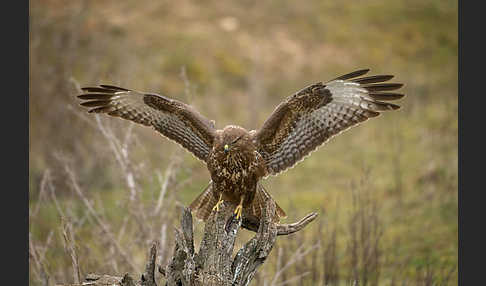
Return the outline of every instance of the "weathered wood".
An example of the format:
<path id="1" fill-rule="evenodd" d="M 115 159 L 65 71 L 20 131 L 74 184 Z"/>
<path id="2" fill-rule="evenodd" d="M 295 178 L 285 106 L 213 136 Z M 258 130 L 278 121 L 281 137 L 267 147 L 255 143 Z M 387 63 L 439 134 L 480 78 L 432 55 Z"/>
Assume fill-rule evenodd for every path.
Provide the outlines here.
<path id="1" fill-rule="evenodd" d="M 296 232 L 302 229 L 308 224 L 314 220 L 317 216 L 317 212 L 312 212 L 297 222 L 289 224 L 276 224 L 277 230 L 277 236 L 288 235 Z M 256 232 L 258 231 L 260 222 L 249 218 L 243 217 L 242 226 L 244 228 L 251 231 Z"/>
<path id="2" fill-rule="evenodd" d="M 239 250 L 232 264 L 232 285 L 248 285 L 252 279 L 257 269 L 266 259 L 270 253 L 276 240 L 277 232 L 276 224 L 271 222 L 271 219 L 275 211 L 275 203 L 271 200 L 267 205 L 264 213 L 263 220 L 260 222 L 257 234 Z"/>
<path id="3" fill-rule="evenodd" d="M 219 211 L 212 213 L 205 224 L 204 235 L 200 245 L 199 253 L 195 253 L 191 246 L 193 242 L 192 234 L 192 217 L 188 208 L 183 210 L 182 231 L 176 230 L 176 245 L 173 257 L 166 270 L 167 285 L 248 285 L 251 281 L 260 265 L 264 263 L 273 248 L 277 235 L 287 235 L 300 230 L 316 218 L 317 213 L 311 213 L 298 222 L 291 224 L 278 224 L 271 222 L 276 208 L 274 201 L 268 201 L 261 221 L 253 221 L 248 218 L 237 220 L 233 214 L 234 206 L 223 203 Z M 241 248 L 233 259 L 232 255 L 237 234 L 241 226 L 257 234 Z"/>
<path id="4" fill-rule="evenodd" d="M 241 220 L 234 219 L 233 210 L 234 206 L 225 204 L 220 207 L 220 211 L 212 213 L 206 222 L 202 241 L 200 246 L 199 253 L 195 254 L 194 260 L 196 263 L 197 272 L 191 285 L 229 285 L 230 281 L 231 258 L 237 233 L 241 225 Z M 189 210 L 185 208 L 184 212 L 190 214 Z"/>
<path id="5" fill-rule="evenodd" d="M 181 229 L 175 229 L 175 243 L 174 252 L 169 264 L 165 266 L 157 266 L 158 271 L 165 277 L 167 286 L 184 285 L 207 285 L 228 286 L 249 285 L 257 270 L 265 261 L 272 249 L 278 235 L 287 235 L 298 231 L 302 229 L 317 217 L 317 213 L 311 213 L 296 223 L 288 224 L 279 224 L 271 222 L 276 208 L 274 201 L 268 201 L 263 212 L 263 216 L 260 221 L 255 221 L 248 218 L 236 219 L 233 213 L 234 205 L 223 203 L 218 212 L 213 211 L 206 222 L 203 236 L 198 252 L 195 251 L 193 232 L 193 219 L 189 208 L 183 208 L 181 220 Z M 141 276 L 140 280 L 135 282 L 128 273 L 123 277 L 104 275 L 89 274 L 84 282 L 80 284 L 72 284 L 68 286 L 80 286 L 84 285 L 101 286 L 111 285 L 124 286 L 157 286 L 155 276 L 157 249 L 155 242 L 150 249 L 145 271 Z M 242 247 L 233 258 L 233 251 L 238 231 L 242 227 L 255 232 L 255 236 Z"/>
<path id="6" fill-rule="evenodd" d="M 141 279 L 140 282 L 142 286 L 157 286 L 155 279 L 156 256 L 156 243 L 153 243 L 149 253 L 149 261 L 147 262 L 145 272 L 141 275 Z"/>

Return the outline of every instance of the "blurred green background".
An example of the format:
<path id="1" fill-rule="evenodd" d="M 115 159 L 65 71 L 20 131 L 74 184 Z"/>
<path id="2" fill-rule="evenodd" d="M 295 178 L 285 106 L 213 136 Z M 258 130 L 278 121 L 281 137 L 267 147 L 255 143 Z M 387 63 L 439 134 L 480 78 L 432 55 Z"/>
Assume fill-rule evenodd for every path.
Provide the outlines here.
<path id="1" fill-rule="evenodd" d="M 400 91 L 408 95 L 398 103 L 403 107 L 398 111 L 385 114 L 337 136 L 295 168 L 264 181 L 266 188 L 289 215 L 285 222 L 292 222 L 312 211 L 320 211 L 319 220 L 297 235 L 279 238 L 270 258 L 263 266 L 252 285 L 262 285 L 269 281 L 276 285 L 293 278 L 291 285 L 348 285 L 356 278 L 364 285 L 457 285 L 458 229 L 458 135 L 457 97 L 458 47 L 457 2 L 448 0 L 340 1 L 82 1 L 30 0 L 29 197 L 30 263 L 31 285 L 42 285 L 46 276 L 50 282 L 72 282 L 71 259 L 64 248 L 59 209 L 73 221 L 77 252 L 83 275 L 92 272 L 118 274 L 134 270 L 125 265 L 118 252 L 99 241 L 105 234 L 77 195 L 65 166 L 76 173 L 76 180 L 85 195 L 117 236 L 118 243 L 134 258 L 135 269 L 142 271 L 149 241 L 160 238 L 160 219 L 166 221 L 166 260 L 172 250 L 173 228 L 179 226 L 177 205 L 188 205 L 207 184 L 209 177 L 206 167 L 179 147 L 151 130 L 119 119 L 100 116 L 100 121 L 122 139 L 130 129 L 133 134 L 127 148 L 136 183 L 143 192 L 138 202 L 147 210 L 153 208 L 160 188 L 157 173 L 163 174 L 170 164 L 177 161 L 172 184 L 167 189 L 164 216 L 152 218 L 156 236 L 137 241 L 137 224 L 124 221 L 127 210 L 123 208 L 129 192 L 120 166 L 99 129 L 95 118 L 79 106 L 77 87 L 105 83 L 143 91 L 160 93 L 191 104 L 220 128 L 228 124 L 241 125 L 249 130 L 259 128 L 279 102 L 305 86 L 363 68 L 371 68 L 371 74 L 394 74 L 393 81 L 406 84 Z M 300 245 L 318 243 L 319 250 L 304 256 L 275 279 L 280 259 L 290 258 Z"/>

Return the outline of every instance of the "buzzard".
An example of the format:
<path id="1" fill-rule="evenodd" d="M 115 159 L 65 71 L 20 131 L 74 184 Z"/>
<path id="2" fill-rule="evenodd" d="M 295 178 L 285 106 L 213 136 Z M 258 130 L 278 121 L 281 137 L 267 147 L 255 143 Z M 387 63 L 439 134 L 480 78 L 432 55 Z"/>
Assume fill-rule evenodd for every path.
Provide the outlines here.
<path id="1" fill-rule="evenodd" d="M 279 104 L 260 129 L 248 131 L 240 126 L 230 125 L 222 129 L 215 129 L 214 121 L 210 121 L 189 105 L 162 95 L 131 90 L 111 85 L 104 85 L 82 88 L 83 94 L 77 96 L 83 101 L 81 105 L 89 108 L 89 113 L 102 113 L 130 120 L 143 125 L 152 127 L 163 135 L 179 144 L 205 163 L 210 173 L 211 181 L 201 194 L 191 203 L 190 208 L 198 218 L 206 221 L 211 211 L 219 209 L 220 204 L 224 201 L 232 203 L 235 207 L 236 218 L 243 216 L 260 219 L 265 201 L 273 199 L 259 181 L 270 175 L 276 175 L 294 166 L 332 137 L 372 117 L 377 117 L 382 111 L 395 110 L 400 107 L 387 101 L 403 98 L 404 94 L 389 92 L 401 88 L 403 84 L 386 82 L 394 77 L 390 75 L 379 75 L 363 77 L 370 69 L 364 69 L 343 75 L 325 83 L 321 82 L 313 84 L 295 93 Z M 273 220 L 277 222 L 285 216 L 285 212 L 277 205 Z"/>

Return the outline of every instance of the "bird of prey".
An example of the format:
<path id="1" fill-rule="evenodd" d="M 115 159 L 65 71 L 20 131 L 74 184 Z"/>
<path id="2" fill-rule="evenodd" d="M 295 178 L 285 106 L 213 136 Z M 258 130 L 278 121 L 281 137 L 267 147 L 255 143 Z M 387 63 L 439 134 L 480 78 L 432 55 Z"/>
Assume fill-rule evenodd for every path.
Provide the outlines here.
<path id="1" fill-rule="evenodd" d="M 158 94 L 141 92 L 110 85 L 82 88 L 83 94 L 77 96 L 84 101 L 80 105 L 90 108 L 89 113 L 102 113 L 130 120 L 143 125 L 149 126 L 182 146 L 207 165 L 211 178 L 209 184 L 199 196 L 191 203 L 190 208 L 197 218 L 206 221 L 212 211 L 218 210 L 223 200 L 234 205 L 236 218 L 240 219 L 241 215 L 258 219 L 262 216 L 262 208 L 267 200 L 274 200 L 263 187 L 260 180 L 270 175 L 276 175 L 292 167 L 334 136 L 370 118 L 378 116 L 382 111 L 395 110 L 400 107 L 387 101 L 403 98 L 403 94 L 390 92 L 404 86 L 398 83 L 384 83 L 394 77 L 390 75 L 379 75 L 363 77 L 370 69 L 363 69 L 346 74 L 324 83 L 320 82 L 310 85 L 290 96 L 280 103 L 259 130 L 248 131 L 240 126 L 230 125 L 222 129 L 216 129 L 213 122 L 203 116 L 190 105 Z M 277 205 L 273 219 L 276 223 L 285 216 L 285 212 Z"/>

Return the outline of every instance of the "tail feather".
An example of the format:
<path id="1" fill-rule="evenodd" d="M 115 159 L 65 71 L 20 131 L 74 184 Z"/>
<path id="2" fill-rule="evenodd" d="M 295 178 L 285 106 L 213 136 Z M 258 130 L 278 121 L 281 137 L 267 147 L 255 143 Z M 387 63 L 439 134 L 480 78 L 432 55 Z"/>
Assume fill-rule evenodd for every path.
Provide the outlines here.
<path id="1" fill-rule="evenodd" d="M 266 201 L 269 200 L 273 200 L 273 199 L 270 195 L 265 189 L 262 184 L 258 183 L 257 186 L 256 193 L 253 201 L 249 209 L 250 213 L 249 215 L 256 217 L 258 219 L 260 219 L 262 215 L 262 210 L 264 209 Z M 275 215 L 273 219 L 276 223 L 277 222 L 281 219 L 287 217 L 286 214 L 282 208 L 275 202 L 276 207 L 276 211 Z"/>
<path id="2" fill-rule="evenodd" d="M 194 214 L 195 214 L 196 218 L 206 221 L 210 214 L 214 206 L 216 205 L 217 201 L 212 192 L 212 180 L 210 182 L 203 192 L 193 201 L 189 207 Z"/>
<path id="3" fill-rule="evenodd" d="M 198 197 L 190 204 L 189 208 L 197 218 L 201 220 L 206 221 L 211 213 L 213 208 L 216 204 L 217 200 L 213 194 L 212 185 L 212 180 L 208 185 Z M 251 216 L 254 220 L 259 221 L 262 216 L 262 211 L 265 207 L 267 200 L 274 200 L 259 182 L 257 186 L 255 195 L 251 205 L 243 210 L 246 216 Z M 275 202 L 276 206 L 276 212 L 273 218 L 273 221 L 277 222 L 281 219 L 286 217 L 286 214 L 280 206 Z"/>

